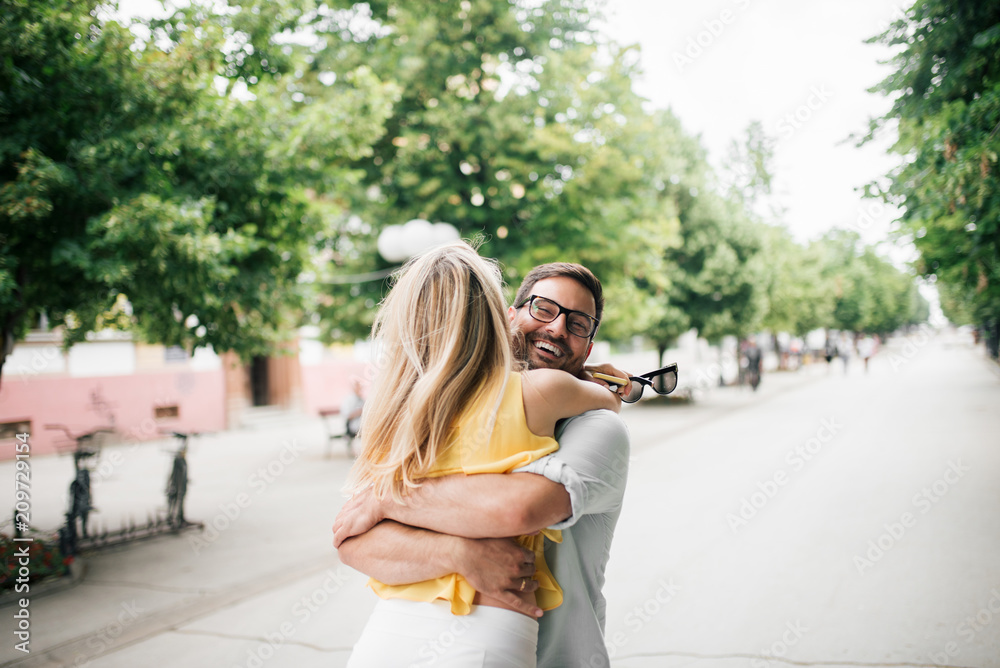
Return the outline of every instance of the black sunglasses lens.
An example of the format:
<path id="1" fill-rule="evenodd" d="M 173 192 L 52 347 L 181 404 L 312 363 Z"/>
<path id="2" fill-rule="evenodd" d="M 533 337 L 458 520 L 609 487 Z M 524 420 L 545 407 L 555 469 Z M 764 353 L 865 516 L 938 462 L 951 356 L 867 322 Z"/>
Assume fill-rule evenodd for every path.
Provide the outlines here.
<path id="1" fill-rule="evenodd" d="M 663 369 L 643 375 L 643 378 L 648 379 L 655 392 L 662 395 L 668 395 L 676 389 L 678 378 L 677 370 L 673 368 L 671 369 Z"/>
<path id="2" fill-rule="evenodd" d="M 643 393 L 644 385 L 635 378 L 633 376 L 632 380 L 631 387 L 627 394 L 623 395 L 622 401 L 626 403 L 634 403 L 640 399 Z"/>

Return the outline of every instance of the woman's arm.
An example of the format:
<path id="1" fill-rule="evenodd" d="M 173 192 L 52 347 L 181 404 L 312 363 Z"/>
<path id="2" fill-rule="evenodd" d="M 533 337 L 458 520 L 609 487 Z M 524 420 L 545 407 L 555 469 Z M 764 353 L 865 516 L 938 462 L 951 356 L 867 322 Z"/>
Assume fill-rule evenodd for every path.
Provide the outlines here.
<path id="1" fill-rule="evenodd" d="M 334 524 L 334 547 L 351 537 L 362 534 L 386 519 L 467 538 L 502 537 L 529 534 L 564 520 L 571 515 L 570 496 L 563 485 L 551 481 L 544 476 L 526 473 L 506 474 L 449 475 L 422 481 L 421 486 L 409 491 L 404 504 L 396 504 L 390 496 L 382 500 L 376 499 L 369 488 L 358 492 L 341 507 Z"/>
<path id="2" fill-rule="evenodd" d="M 581 380 L 564 371 L 552 369 L 535 369 L 522 373 L 522 396 L 528 429 L 540 436 L 553 436 L 557 420 L 581 414 L 590 410 L 605 409 L 620 412 L 621 396 L 601 384 Z"/>

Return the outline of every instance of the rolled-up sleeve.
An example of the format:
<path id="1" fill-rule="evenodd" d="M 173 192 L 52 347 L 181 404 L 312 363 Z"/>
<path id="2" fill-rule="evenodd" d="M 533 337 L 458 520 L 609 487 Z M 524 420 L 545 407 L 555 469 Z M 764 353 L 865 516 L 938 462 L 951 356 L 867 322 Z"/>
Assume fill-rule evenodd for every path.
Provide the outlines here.
<path id="1" fill-rule="evenodd" d="M 559 450 L 517 470 L 541 475 L 565 487 L 571 498 L 572 513 L 569 518 L 551 527 L 556 530 L 571 527 L 584 515 L 610 512 L 620 508 L 627 480 L 629 459 L 629 436 L 625 424 L 616 413 L 606 410 L 594 410 L 561 422 L 557 428 L 556 437 L 560 445 Z"/>

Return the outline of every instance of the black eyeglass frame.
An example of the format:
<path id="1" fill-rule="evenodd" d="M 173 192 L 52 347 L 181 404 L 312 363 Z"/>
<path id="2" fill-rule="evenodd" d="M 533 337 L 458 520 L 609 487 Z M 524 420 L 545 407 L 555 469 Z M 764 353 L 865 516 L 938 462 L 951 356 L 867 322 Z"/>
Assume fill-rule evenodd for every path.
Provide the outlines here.
<path id="1" fill-rule="evenodd" d="M 553 322 L 559 318 L 563 313 L 567 314 L 566 330 L 571 334 L 580 338 L 590 339 L 595 335 L 600 324 L 600 320 L 582 311 L 568 309 L 551 299 L 540 295 L 532 294 L 515 307 L 517 310 L 526 305 L 529 305 L 529 315 L 534 319 L 540 322 L 547 323 Z M 558 310 L 557 314 L 550 320 L 542 320 L 536 316 L 531 307 L 535 299 L 542 299 L 554 305 Z M 579 314 L 587 318 L 592 325 L 592 328 L 589 334 L 583 335 L 570 331 L 569 324 L 569 316 L 572 314 Z"/>
<path id="2" fill-rule="evenodd" d="M 636 376 L 629 377 L 633 384 L 633 388 L 627 397 L 623 396 L 622 401 L 626 403 L 635 403 L 642 397 L 645 387 L 650 387 L 658 394 L 664 396 L 668 395 L 676 389 L 678 382 L 678 367 L 677 363 L 672 363 L 662 368 Z M 667 374 L 673 374 L 673 384 L 663 391 L 657 388 L 654 379 Z M 639 387 L 638 393 L 634 388 Z"/>

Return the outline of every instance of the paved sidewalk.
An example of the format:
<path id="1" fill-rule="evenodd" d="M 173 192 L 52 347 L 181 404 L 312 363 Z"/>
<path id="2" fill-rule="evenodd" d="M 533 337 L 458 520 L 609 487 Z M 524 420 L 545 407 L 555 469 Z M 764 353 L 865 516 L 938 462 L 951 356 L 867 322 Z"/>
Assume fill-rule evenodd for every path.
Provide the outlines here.
<path id="1" fill-rule="evenodd" d="M 363 576 L 339 564 L 331 544 L 330 525 L 343 500 L 339 492 L 352 462 L 340 442 L 329 443 L 321 421 L 304 418 L 300 423 L 263 429 L 225 432 L 192 439 L 188 456 L 190 481 L 186 517 L 206 523 L 205 531 L 191 530 L 92 553 L 81 560 L 85 572 L 79 585 L 31 597 L 31 656 L 24 656 L 8 643 L 0 644 L 0 659 L 24 666 L 82 665 L 90 660 L 94 666 L 173 665 L 255 665 L 280 649 L 281 665 L 342 665 L 375 600 Z M 171 463 L 172 440 L 105 447 L 91 480 L 97 512 L 91 516 L 92 528 L 114 530 L 127 523 L 139 523 L 165 506 L 164 489 Z M 74 467 L 69 456 L 49 456 L 32 459 L 32 524 L 37 527 L 54 529 L 61 524 Z M 815 378 L 821 370 L 809 367 L 796 374 L 769 374 L 756 396 L 747 387 L 702 393 L 695 404 L 669 407 L 677 422 L 698 423 L 712 406 L 736 407 Z M 13 496 L 13 462 L 0 463 L 0 498 Z M 0 607 L 0 638 L 11 638 L 12 617 L 15 606 Z M 646 429 L 646 411 L 634 410 L 632 430 Z"/>
<path id="2" fill-rule="evenodd" d="M 897 393 L 922 377 L 905 372 L 961 362 L 957 377 L 942 380 L 957 398 L 967 382 L 988 401 L 1000 397 L 1000 381 L 971 348 L 917 348 L 918 354 L 904 359 L 902 342 L 885 352 L 867 377 L 856 364 L 847 371 L 815 364 L 797 372 L 765 374 L 758 393 L 745 388 L 712 389 L 692 403 L 663 406 L 651 401 L 623 409 L 633 440 L 632 472 L 626 504 L 608 573 L 609 641 L 615 645 L 615 666 L 757 666 L 786 630 L 782 625 L 810 614 L 811 634 L 796 649 L 810 652 L 792 661 L 837 665 L 929 666 L 928 651 L 943 651 L 955 626 L 953 611 L 977 611 L 990 582 L 1000 587 L 1000 571 L 984 572 L 983 560 L 995 561 L 997 541 L 958 543 L 945 554 L 967 545 L 966 569 L 978 579 L 937 621 L 936 612 L 920 610 L 908 617 L 895 607 L 885 635 L 895 639 L 899 622 L 916 637 L 939 628 L 927 649 L 884 653 L 877 642 L 841 634 L 873 614 L 838 604 L 837 586 L 853 592 L 894 572 L 884 567 L 866 580 L 856 574 L 796 568 L 807 562 L 826 563 L 808 548 L 809 529 L 805 547 L 774 528 L 765 515 L 744 533 L 733 534 L 723 519 L 773 471 L 772 458 L 804 439 L 813 421 L 833 410 L 839 396 L 883 402 L 879 383 Z M 326 433 L 318 420 L 303 419 L 300 423 L 254 431 L 234 431 L 201 437 L 190 446 L 187 517 L 207 523 L 205 531 L 163 537 L 93 554 L 85 560 L 87 572 L 78 586 L 31 599 L 31 655 L 14 651 L 12 607 L 0 607 L 0 661 L 17 666 L 173 667 L 228 666 L 343 666 L 375 602 L 363 576 L 340 564 L 331 545 L 330 525 L 343 500 L 339 492 L 352 462 L 337 443 L 328 457 Z M 99 515 L 111 529 L 130 515 L 140 520 L 163 503 L 172 442 L 105 448 L 93 491 Z M 49 457 L 32 460 L 33 524 L 54 529 L 60 522 L 73 464 L 68 457 Z M 881 522 L 900 516 L 895 506 L 872 497 L 873 507 L 853 507 L 850 499 L 833 496 L 821 512 L 837 509 L 829 529 L 851 554 L 862 550 Z M 1000 665 L 985 659 L 1000 636 L 993 625 L 949 665 L 981 668 Z M 995 438 L 996 414 L 950 415 L 973 426 L 963 437 Z M 788 576 L 755 574 L 728 560 L 734 554 L 756 567 L 770 559 L 785 565 Z M 0 463 L 0 499 L 13 497 L 13 463 Z M 952 498 L 967 504 L 987 503 L 971 483 Z M 886 584 L 857 599 L 877 607 L 879 596 L 901 594 Z M 794 515 L 800 510 L 790 494 L 767 510 Z M 674 581 L 681 588 L 674 606 L 654 596 Z M 827 489 L 818 479 L 799 480 L 787 492 Z M 788 612 L 791 591 L 809 604 L 801 613 Z M 996 461 L 983 457 L 979 475 L 996 474 Z M 732 570 L 757 582 L 734 583 Z M 892 350 L 906 367 L 890 369 Z M 816 615 L 822 616 L 829 633 L 817 632 Z M 728 589 L 704 588 L 713 580 L 726 583 Z M 776 577 L 764 599 L 758 589 Z M 830 456 L 832 476 L 842 471 Z M 771 651 L 775 667 L 785 659 Z"/>

